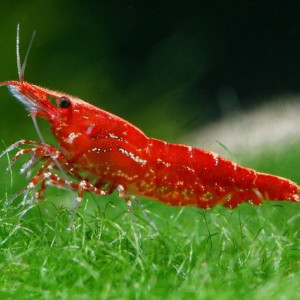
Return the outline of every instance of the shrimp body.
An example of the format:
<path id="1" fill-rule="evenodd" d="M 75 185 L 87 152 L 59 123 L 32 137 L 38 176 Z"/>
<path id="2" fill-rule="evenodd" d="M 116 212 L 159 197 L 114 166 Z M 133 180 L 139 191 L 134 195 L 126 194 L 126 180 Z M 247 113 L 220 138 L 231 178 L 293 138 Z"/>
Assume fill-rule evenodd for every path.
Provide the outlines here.
<path id="1" fill-rule="evenodd" d="M 179 144 L 170 144 L 160 140 L 148 137 L 139 129 L 127 121 L 77 98 L 64 93 L 53 91 L 22 81 L 7 81 L 0 84 L 8 86 L 15 97 L 25 104 L 33 115 L 44 118 L 50 122 L 52 132 L 59 145 L 59 149 L 49 146 L 47 151 L 41 146 L 39 152 L 43 154 L 42 158 L 51 160 L 49 148 L 59 158 L 64 168 L 69 173 L 81 180 L 82 184 L 68 184 L 71 189 L 92 191 L 100 195 L 108 194 L 116 188 L 124 194 L 149 197 L 171 205 L 194 205 L 203 208 L 210 208 L 218 204 L 233 208 L 244 202 L 259 204 L 264 200 L 284 200 L 300 202 L 300 188 L 297 184 L 287 179 L 272 175 L 258 172 L 238 165 L 209 151 Z M 37 185 L 40 181 L 49 182 L 59 187 L 66 186 L 66 180 L 56 177 L 45 168 L 31 183 L 31 187 Z M 49 165 L 54 161 L 48 161 Z"/>

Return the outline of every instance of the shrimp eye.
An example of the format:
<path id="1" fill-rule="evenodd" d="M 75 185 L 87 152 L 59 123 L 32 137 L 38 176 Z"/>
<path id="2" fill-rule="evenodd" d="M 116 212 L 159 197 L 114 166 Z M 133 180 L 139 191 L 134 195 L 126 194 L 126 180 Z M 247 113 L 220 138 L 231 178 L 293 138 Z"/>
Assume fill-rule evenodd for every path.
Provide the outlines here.
<path id="1" fill-rule="evenodd" d="M 70 99 L 64 96 L 63 96 L 59 98 L 58 101 L 58 106 L 61 108 L 68 108 L 71 104 L 71 103 Z"/>

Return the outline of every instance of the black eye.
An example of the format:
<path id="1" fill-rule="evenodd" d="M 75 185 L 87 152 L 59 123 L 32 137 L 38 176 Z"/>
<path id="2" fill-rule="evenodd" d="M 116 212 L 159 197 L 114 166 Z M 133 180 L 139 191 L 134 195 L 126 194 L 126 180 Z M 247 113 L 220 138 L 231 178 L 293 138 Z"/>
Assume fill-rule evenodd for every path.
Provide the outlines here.
<path id="1" fill-rule="evenodd" d="M 61 108 L 68 108 L 71 104 L 71 103 L 70 99 L 64 96 L 63 96 L 59 98 L 58 101 L 58 106 Z"/>

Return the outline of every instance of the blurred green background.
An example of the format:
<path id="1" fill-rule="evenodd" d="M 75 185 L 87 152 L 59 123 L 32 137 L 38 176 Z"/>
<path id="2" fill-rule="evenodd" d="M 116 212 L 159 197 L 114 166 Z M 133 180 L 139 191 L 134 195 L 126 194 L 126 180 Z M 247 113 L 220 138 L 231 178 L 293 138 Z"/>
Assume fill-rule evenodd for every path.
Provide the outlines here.
<path id="1" fill-rule="evenodd" d="M 1 3 L 0 19 L 1 49 L 0 80 L 17 79 L 15 51 L 16 24 L 21 23 L 21 52 L 24 56 L 33 30 L 38 30 L 29 58 L 25 75 L 27 81 L 73 94 L 127 119 L 142 129 L 149 135 L 175 142 L 186 133 L 233 110 L 243 110 L 253 106 L 272 95 L 299 91 L 300 66 L 299 4 L 290 5 L 297 2 L 269 1 L 260 2 L 244 1 L 219 2 L 215 1 L 100 1 L 95 2 L 77 1 L 16 1 Z M 20 138 L 35 138 L 32 125 L 23 108 L 5 89 L 0 89 L 1 137 L 8 144 Z"/>

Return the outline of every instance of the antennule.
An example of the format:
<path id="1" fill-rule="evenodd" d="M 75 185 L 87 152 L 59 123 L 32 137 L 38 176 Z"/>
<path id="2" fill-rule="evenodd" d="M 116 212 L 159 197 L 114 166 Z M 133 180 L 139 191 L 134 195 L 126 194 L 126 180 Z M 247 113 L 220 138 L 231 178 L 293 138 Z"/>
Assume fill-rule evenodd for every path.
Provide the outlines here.
<path id="1" fill-rule="evenodd" d="M 28 47 L 27 50 L 23 64 L 21 70 L 21 74 L 24 79 L 24 74 L 26 66 L 27 60 L 31 47 L 32 44 L 36 33 L 36 31 L 35 29 L 33 33 Z"/>
<path id="2" fill-rule="evenodd" d="M 28 56 L 36 33 L 36 31 L 33 32 L 25 57 L 25 58 L 23 63 L 21 67 L 20 49 L 20 24 L 17 24 L 17 28 L 16 45 L 17 65 L 19 80 L 22 83 L 24 80 L 24 74 L 26 66 Z"/>

